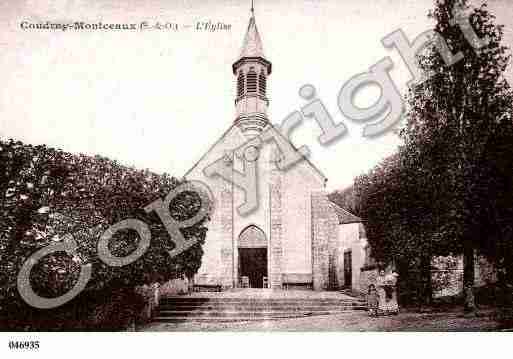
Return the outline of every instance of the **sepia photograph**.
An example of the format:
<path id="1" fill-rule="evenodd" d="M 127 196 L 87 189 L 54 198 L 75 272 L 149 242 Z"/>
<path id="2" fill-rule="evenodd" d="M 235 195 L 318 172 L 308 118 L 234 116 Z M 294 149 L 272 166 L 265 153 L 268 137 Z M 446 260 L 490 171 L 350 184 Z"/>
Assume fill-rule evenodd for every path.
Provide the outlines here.
<path id="1" fill-rule="evenodd" d="M 376 337 L 377 348 L 396 339 L 397 354 L 416 341 L 452 344 L 454 333 L 467 332 L 462 343 L 482 339 L 485 332 L 509 341 L 507 333 L 513 331 L 513 0 L 2 0 L 0 4 L 0 353 L 39 353 L 45 357 L 61 356 L 52 352 L 68 332 L 67 351 L 100 350 L 105 356 L 122 347 L 123 358 L 135 353 L 137 346 L 173 345 L 184 339 L 185 355 L 208 354 L 240 339 L 240 350 L 225 355 L 259 357 L 268 351 L 279 357 L 301 355 L 301 345 L 323 347 L 326 353 L 308 350 L 309 355 L 360 355 L 368 343 Z M 198 333 L 210 333 L 196 351 Z M 155 355 L 172 355 L 155 347 Z M 283 352 L 270 351 L 281 343 Z"/>

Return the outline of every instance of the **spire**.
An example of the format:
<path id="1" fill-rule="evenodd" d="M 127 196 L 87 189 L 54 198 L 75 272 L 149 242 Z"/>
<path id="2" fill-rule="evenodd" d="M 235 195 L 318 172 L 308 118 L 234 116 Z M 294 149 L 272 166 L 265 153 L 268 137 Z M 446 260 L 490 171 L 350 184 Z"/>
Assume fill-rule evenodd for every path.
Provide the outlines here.
<path id="1" fill-rule="evenodd" d="M 233 73 L 236 77 L 236 96 L 235 100 L 236 112 L 235 122 L 242 131 L 249 136 L 253 136 L 262 131 L 269 122 L 267 115 L 267 110 L 269 105 L 269 101 L 266 95 L 267 83 L 267 79 L 272 70 L 272 63 L 265 58 L 261 39 L 256 24 L 254 10 L 254 3 L 252 0 L 251 5 L 251 14 L 240 55 L 236 62 L 232 66 Z"/>
<path id="2" fill-rule="evenodd" d="M 254 5 L 252 0 L 251 17 L 243 44 L 240 56 L 239 58 L 252 57 L 259 57 L 264 58 L 264 54 L 263 49 L 261 38 L 258 31 L 255 19 L 254 10 Z"/>

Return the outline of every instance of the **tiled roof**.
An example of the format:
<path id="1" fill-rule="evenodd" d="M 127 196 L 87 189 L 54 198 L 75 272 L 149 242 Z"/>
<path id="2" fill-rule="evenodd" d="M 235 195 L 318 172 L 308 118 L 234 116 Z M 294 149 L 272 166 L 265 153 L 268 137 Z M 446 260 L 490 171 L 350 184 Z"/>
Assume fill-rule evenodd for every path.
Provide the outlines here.
<path id="1" fill-rule="evenodd" d="M 336 213 L 339 220 L 339 224 L 360 223 L 362 222 L 362 219 L 359 217 L 342 208 L 336 204 L 332 202 L 331 203 L 331 204 Z"/>

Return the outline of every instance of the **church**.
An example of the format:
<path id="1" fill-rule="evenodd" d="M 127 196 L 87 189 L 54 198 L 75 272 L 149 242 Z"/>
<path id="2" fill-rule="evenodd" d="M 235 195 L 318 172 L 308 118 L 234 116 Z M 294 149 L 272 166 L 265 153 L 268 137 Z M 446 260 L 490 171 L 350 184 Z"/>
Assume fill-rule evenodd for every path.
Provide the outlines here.
<path id="1" fill-rule="evenodd" d="M 235 156 L 234 151 L 267 129 L 271 124 L 268 114 L 267 80 L 272 73 L 272 64 L 265 55 L 253 8 L 240 54 L 231 67 L 235 80 L 235 115 L 228 128 L 203 156 L 184 176 L 188 180 L 199 180 L 209 186 L 216 200 L 215 210 L 209 223 L 201 266 L 194 279 L 194 287 L 214 287 L 224 289 L 244 287 L 259 288 L 297 288 L 318 290 L 337 289 L 358 281 L 351 263 L 364 265 L 347 257 L 347 249 L 356 247 L 355 252 L 364 253 L 365 241 L 359 218 L 350 214 L 329 201 L 325 191 L 327 179 L 306 157 L 287 170 L 282 170 L 276 165 L 280 158 L 275 144 L 270 143 L 259 148 L 255 166 L 258 185 L 258 207 L 250 213 L 242 215 L 238 209 L 239 205 L 244 202 L 245 194 L 231 182 L 219 177 L 205 175 L 204 169 L 221 158 L 225 160 L 225 164 L 240 172 L 244 171 L 246 159 Z M 344 270 L 344 255 L 347 259 Z"/>

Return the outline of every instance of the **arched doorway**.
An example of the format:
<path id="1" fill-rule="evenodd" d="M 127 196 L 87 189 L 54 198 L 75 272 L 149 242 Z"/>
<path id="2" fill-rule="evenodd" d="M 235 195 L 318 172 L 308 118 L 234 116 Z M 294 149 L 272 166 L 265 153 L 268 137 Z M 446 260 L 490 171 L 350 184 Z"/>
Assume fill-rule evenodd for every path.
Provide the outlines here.
<path id="1" fill-rule="evenodd" d="M 264 232 L 258 227 L 254 225 L 250 225 L 243 230 L 239 236 L 238 241 L 238 262 L 239 284 L 244 276 L 249 279 L 249 287 L 254 288 L 264 288 L 264 278 L 268 278 L 267 271 L 267 240 Z"/>

